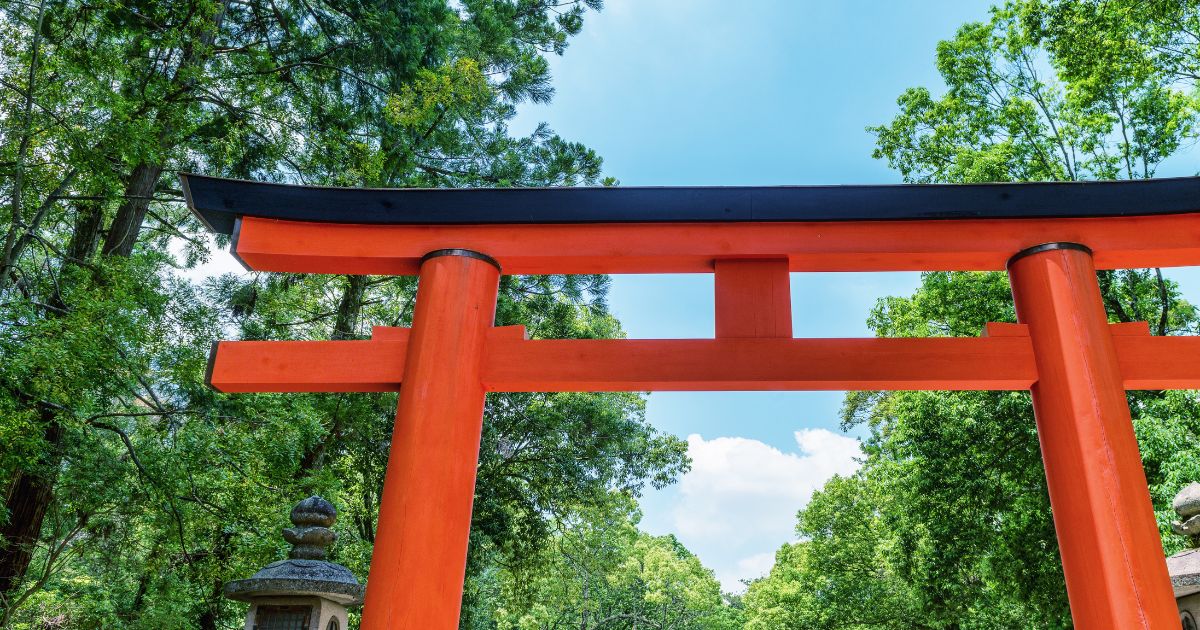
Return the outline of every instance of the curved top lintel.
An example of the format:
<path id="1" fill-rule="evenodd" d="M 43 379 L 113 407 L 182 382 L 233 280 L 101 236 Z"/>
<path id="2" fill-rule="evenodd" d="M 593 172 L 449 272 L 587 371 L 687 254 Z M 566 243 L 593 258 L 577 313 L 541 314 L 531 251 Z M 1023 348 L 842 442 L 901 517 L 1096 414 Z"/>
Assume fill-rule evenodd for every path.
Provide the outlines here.
<path id="1" fill-rule="evenodd" d="M 1052 218 L 1138 216 L 1200 212 L 1200 177 L 1086 182 L 729 187 L 614 187 L 458 189 L 380 189 L 301 186 L 180 174 L 188 207 L 214 232 L 231 234 L 237 217 L 246 216 L 302 221 L 376 225 L 433 225 L 752 222 L 880 221 L 946 219 Z"/>

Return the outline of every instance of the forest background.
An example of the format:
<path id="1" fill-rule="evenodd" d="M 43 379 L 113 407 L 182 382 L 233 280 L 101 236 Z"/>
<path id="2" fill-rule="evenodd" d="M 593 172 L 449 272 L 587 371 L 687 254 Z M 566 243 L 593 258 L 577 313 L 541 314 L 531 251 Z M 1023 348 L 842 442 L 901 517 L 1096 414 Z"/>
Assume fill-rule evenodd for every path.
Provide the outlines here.
<path id="1" fill-rule="evenodd" d="M 220 586 L 282 556 L 281 528 L 292 501 L 319 492 L 341 508 L 336 559 L 366 576 L 395 395 L 219 396 L 202 386 L 204 356 L 212 339 L 363 338 L 374 324 L 404 325 L 411 315 L 413 279 L 263 274 L 199 277 L 204 264 L 227 255 L 183 209 L 175 173 L 185 171 L 270 180 L 354 186 L 618 185 L 589 146 L 587 125 L 567 139 L 527 120 L 552 98 L 551 63 L 602 8 L 599 1 L 421 0 L 393 4 L 328 1 L 189 0 L 172 2 L 0 1 L 0 474 L 6 492 L 0 527 L 0 627 L 238 628 L 241 607 L 220 597 Z M 863 440 L 861 460 L 825 482 L 799 514 L 794 541 L 779 548 L 769 574 L 736 594 L 674 536 L 641 532 L 638 499 L 687 476 L 696 445 L 648 422 L 645 397 L 625 394 L 529 394 L 494 396 L 488 402 L 462 624 L 463 628 L 994 628 L 1070 626 L 1027 394 L 867 393 L 845 397 L 842 427 Z M 859 120 L 878 157 L 906 181 L 1006 181 L 1132 178 L 1195 173 L 1196 80 L 1200 75 L 1200 5 L 1165 1 L 1052 2 L 1027 0 L 972 14 L 931 52 L 940 87 L 906 89 L 884 120 Z M 926 274 L 859 317 L 879 336 L 976 335 L 984 321 L 1014 319 L 1003 274 Z M 607 301 L 612 280 L 605 277 L 505 277 L 497 324 L 524 323 L 535 337 L 610 337 L 624 334 Z M 1184 544 L 1165 529 L 1171 494 L 1200 475 L 1200 410 L 1191 391 L 1132 395 L 1136 428 L 1169 553 Z M 1114 321 L 1149 320 L 1156 334 L 1195 334 L 1197 314 L 1174 281 L 1154 269 L 1101 274 L 1105 302 Z M 736 129 L 696 127 L 713 153 L 737 161 Z M 805 98 L 853 101 L 861 96 L 809 85 Z M 723 98 L 754 118 L 757 91 Z M 714 18 L 708 38 L 721 51 L 724 23 Z M 702 107 L 680 102 L 681 118 Z M 685 25 L 688 9 L 671 5 Z"/>

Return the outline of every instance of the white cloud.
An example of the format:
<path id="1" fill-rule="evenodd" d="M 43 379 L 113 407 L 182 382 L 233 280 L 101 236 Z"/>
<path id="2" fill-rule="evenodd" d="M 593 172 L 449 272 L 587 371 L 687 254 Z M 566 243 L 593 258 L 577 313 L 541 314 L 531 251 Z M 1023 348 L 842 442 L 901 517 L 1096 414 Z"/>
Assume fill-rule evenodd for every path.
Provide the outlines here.
<path id="1" fill-rule="evenodd" d="M 794 433 L 799 452 L 784 452 L 761 441 L 738 437 L 720 437 L 708 440 L 697 434 L 688 436 L 689 454 L 693 461 L 692 470 L 682 478 L 673 512 L 674 528 L 682 542 L 716 572 L 726 590 L 741 590 L 740 580 L 759 577 L 769 571 L 775 550 L 785 542 L 794 540 L 795 514 L 807 503 L 813 492 L 835 474 L 848 475 L 857 470 L 861 449 L 859 440 L 822 429 L 805 429 Z"/>
<path id="2" fill-rule="evenodd" d="M 751 580 L 766 576 L 774 565 L 775 557 L 775 551 L 756 554 L 739 559 L 733 567 L 732 571 L 721 573 L 717 575 L 726 591 L 740 591 L 742 587 L 741 580 Z"/>

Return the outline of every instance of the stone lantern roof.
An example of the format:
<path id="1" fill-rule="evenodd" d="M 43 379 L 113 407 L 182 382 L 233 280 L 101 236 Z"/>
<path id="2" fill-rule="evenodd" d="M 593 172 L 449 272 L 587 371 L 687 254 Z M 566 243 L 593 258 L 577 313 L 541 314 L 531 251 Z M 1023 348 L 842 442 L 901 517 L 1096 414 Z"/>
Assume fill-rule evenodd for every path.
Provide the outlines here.
<path id="1" fill-rule="evenodd" d="M 284 539 L 293 545 L 288 559 L 271 563 L 247 579 L 228 582 L 224 588 L 224 595 L 234 600 L 251 601 L 264 597 L 281 596 L 316 596 L 349 606 L 362 604 L 365 589 L 345 566 L 325 560 L 326 548 L 336 540 L 336 534 L 330 529 L 336 518 L 336 510 L 332 504 L 318 496 L 312 496 L 295 505 L 290 516 L 293 527 L 282 530 Z"/>

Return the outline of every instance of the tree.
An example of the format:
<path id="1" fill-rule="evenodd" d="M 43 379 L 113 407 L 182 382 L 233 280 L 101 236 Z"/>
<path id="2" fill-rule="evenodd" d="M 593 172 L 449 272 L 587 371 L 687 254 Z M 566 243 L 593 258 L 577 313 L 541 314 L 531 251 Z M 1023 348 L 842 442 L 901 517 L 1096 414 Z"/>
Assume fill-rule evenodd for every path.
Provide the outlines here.
<path id="1" fill-rule="evenodd" d="M 777 552 L 775 564 L 767 577 L 752 582 L 745 597 L 749 630 L 843 627 L 925 627 L 916 602 L 916 595 L 897 574 L 898 569 L 887 552 L 888 535 L 887 520 L 880 511 L 888 505 L 882 488 L 858 476 L 846 478 L 833 477 L 802 512 L 798 532 L 802 538 L 801 542 L 786 544 Z"/>
<path id="2" fill-rule="evenodd" d="M 212 255 L 215 245 L 184 208 L 173 175 L 182 170 L 282 181 L 362 186 L 566 185 L 604 182 L 598 155 L 541 127 L 528 137 L 514 137 L 506 127 L 518 103 L 551 98 L 546 54 L 561 54 L 597 1 L 481 0 L 389 3 L 195 0 L 171 2 L 0 1 L 0 344 L 0 481 L 7 491 L 0 517 L 0 626 L 219 627 L 237 616 L 237 608 L 220 597 L 220 585 L 280 556 L 276 530 L 291 500 L 319 491 L 341 507 L 339 559 L 364 576 L 367 566 L 395 402 L 390 395 L 218 396 L 201 384 L 208 342 L 234 333 L 249 339 L 359 338 L 374 324 L 403 325 L 411 318 L 412 279 L 288 275 L 224 277 L 197 285 L 176 272 Z M 630 394 L 533 394 L 490 399 L 474 528 L 471 580 L 479 580 L 549 535 L 552 518 L 606 502 L 609 491 L 637 492 L 645 483 L 666 484 L 687 465 L 682 443 L 645 425 L 640 397 Z M 535 336 L 615 336 L 620 327 L 604 308 L 604 277 L 505 278 L 498 317 L 500 324 L 526 323 Z"/>
<path id="3" fill-rule="evenodd" d="M 799 515 L 800 542 L 781 550 L 771 575 L 752 586 L 746 600 L 751 627 L 877 628 L 882 627 L 974 628 L 1067 627 L 1071 625 L 1030 402 L 1026 393 L 978 392 L 863 392 L 846 396 L 844 427 L 866 427 L 865 462 L 852 478 L 831 480 Z M 1200 4 L 1011 2 L 993 11 L 989 22 L 966 25 L 937 49 L 937 65 L 947 87 L 940 98 L 923 88 L 908 89 L 898 101 L 900 111 L 890 123 L 870 128 L 877 138 L 876 152 L 911 182 L 1025 181 L 1152 177 L 1161 163 L 1193 140 L 1197 111 L 1186 69 L 1195 55 L 1187 26 L 1200 14 Z M 976 336 L 987 321 L 1016 321 L 1006 275 L 999 273 L 926 273 L 915 295 L 881 299 L 867 322 L 879 336 Z M 1168 553 L 1182 544 L 1166 527 L 1170 498 L 1183 484 L 1200 477 L 1195 447 L 1200 409 L 1194 392 L 1139 392 L 1129 394 L 1135 429 Z M 1155 334 L 1195 334 L 1198 314 L 1159 270 L 1119 270 L 1099 273 L 1102 296 L 1113 321 L 1149 321 Z"/>
<path id="4" fill-rule="evenodd" d="M 732 630 L 741 626 L 740 610 L 729 605 L 720 592 L 720 586 L 711 571 L 707 569 L 672 536 L 653 537 L 636 529 L 640 516 L 631 497 L 616 494 L 604 509 L 588 509 L 558 523 L 557 534 L 537 552 L 537 563 L 517 571 L 503 570 L 498 578 L 501 603 L 495 614 L 499 630 L 602 630 L 619 628 Z"/>

